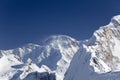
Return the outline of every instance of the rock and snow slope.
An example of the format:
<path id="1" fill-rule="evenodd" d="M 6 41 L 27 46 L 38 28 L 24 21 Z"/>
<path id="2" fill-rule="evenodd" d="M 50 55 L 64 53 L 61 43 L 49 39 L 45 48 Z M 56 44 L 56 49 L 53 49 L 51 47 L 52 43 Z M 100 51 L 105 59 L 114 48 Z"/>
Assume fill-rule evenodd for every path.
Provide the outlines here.
<path id="1" fill-rule="evenodd" d="M 20 48 L 13 49 L 9 50 L 1 50 L 0 53 L 0 80 L 39 80 L 37 79 L 44 80 L 93 80 L 120 80 L 120 48 L 119 50 L 120 42 L 120 15 L 119 15 L 112 18 L 110 23 L 106 26 L 100 27 L 100 29 L 95 31 L 93 35 L 90 39 L 83 41 L 78 41 L 70 37 L 64 35 L 52 36 L 47 39 L 45 43 L 45 45 L 39 45 L 30 43 Z"/>

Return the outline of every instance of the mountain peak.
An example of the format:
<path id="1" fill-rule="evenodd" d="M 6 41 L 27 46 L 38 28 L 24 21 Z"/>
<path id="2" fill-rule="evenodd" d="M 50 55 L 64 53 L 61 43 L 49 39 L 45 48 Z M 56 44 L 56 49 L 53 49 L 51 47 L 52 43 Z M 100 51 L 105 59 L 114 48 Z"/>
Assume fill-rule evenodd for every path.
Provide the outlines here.
<path id="1" fill-rule="evenodd" d="M 112 18 L 110 23 L 107 25 L 101 27 L 97 30 L 94 33 L 92 38 L 85 42 L 86 43 L 81 44 L 81 47 L 78 52 L 73 58 L 70 66 L 68 70 L 64 80 L 71 80 L 69 79 L 76 80 L 81 80 L 79 79 L 86 80 L 120 80 L 120 76 L 119 78 L 120 72 L 120 48 L 119 50 L 120 42 L 120 15 L 117 15 Z M 116 73 L 117 72 L 119 73 Z M 77 75 L 74 75 L 75 74 Z"/>
<path id="2" fill-rule="evenodd" d="M 27 64 L 25 63 L 30 62 L 29 64 L 31 64 L 31 61 L 36 65 L 36 67 L 34 66 L 31 67 L 34 68 L 37 69 L 37 66 L 39 66 L 38 68 L 42 69 L 41 70 L 44 69 L 46 70 L 46 68 L 41 67 L 44 65 L 50 69 L 51 71 L 49 72 L 55 73 L 56 79 L 59 80 L 63 80 L 64 76 L 65 73 L 68 68 L 71 61 L 75 53 L 78 51 L 79 47 L 78 41 L 68 36 L 64 35 L 57 35 L 55 36 L 51 36 L 45 41 L 45 45 L 39 46 L 41 45 L 30 43 L 25 45 L 25 46 L 18 48 L 14 49 L 7 51 L 9 50 L 4 51 L 4 49 L 1 53 L 9 54 L 4 56 L 7 56 L 9 59 L 10 55 L 13 55 L 15 58 L 16 59 L 24 64 Z M 7 75 L 10 77 L 15 76 L 17 75 L 18 77 L 17 78 L 21 78 L 22 80 L 22 78 L 18 76 L 20 76 L 26 74 L 26 75 L 22 77 L 24 78 L 30 73 L 32 73 L 30 72 L 35 70 L 30 68 L 29 67 L 28 65 L 27 67 L 27 71 L 26 69 L 23 65 L 21 69 L 23 69 L 19 74 L 15 73 L 12 74 L 14 75 Z M 18 70 L 14 67 L 17 72 Z M 1 77 L 2 73 L 1 75 L 0 73 L 0 79 Z M 10 68 L 11 66 L 10 64 L 10 66 L 8 65 Z M 1 56 L 2 57 L 5 55 Z M 20 73 L 22 72 L 23 74 Z M 13 64 L 12 66 L 14 66 Z M 36 70 L 38 71 L 40 71 L 38 70 Z M 16 80 L 15 78 L 14 80 Z"/>
<path id="3" fill-rule="evenodd" d="M 111 20 L 111 21 L 115 27 L 116 27 L 120 26 L 120 15 L 116 15 L 118 16 L 114 16 Z"/>
<path id="4" fill-rule="evenodd" d="M 79 45 L 79 41 L 75 40 L 75 39 L 65 35 L 53 35 L 55 36 L 50 36 L 45 42 L 52 47 L 58 49 L 56 48 L 60 49 L 60 47 L 68 48 L 69 47 L 72 45 L 76 47 L 77 46 Z"/>
<path id="5" fill-rule="evenodd" d="M 46 43 L 50 43 L 60 41 L 66 41 L 71 40 L 72 41 L 76 41 L 76 40 L 69 36 L 65 35 L 53 35 L 49 37 L 45 40 Z"/>

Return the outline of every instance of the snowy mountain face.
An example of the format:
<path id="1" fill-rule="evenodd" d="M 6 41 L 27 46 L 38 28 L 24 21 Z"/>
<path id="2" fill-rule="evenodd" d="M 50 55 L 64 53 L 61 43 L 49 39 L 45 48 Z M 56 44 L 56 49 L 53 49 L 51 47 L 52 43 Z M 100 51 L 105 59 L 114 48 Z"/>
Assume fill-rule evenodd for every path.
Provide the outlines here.
<path id="1" fill-rule="evenodd" d="M 108 25 L 102 27 L 94 32 L 92 37 L 90 39 L 83 41 L 78 41 L 68 36 L 63 35 L 53 36 L 50 37 L 46 40 L 44 45 L 39 45 L 31 43 L 28 44 L 20 48 L 13 49 L 9 50 L 0 50 L 0 80 L 120 80 L 120 51 L 119 47 L 120 43 L 120 15 L 113 17 Z"/>
<path id="2" fill-rule="evenodd" d="M 38 78 L 41 80 L 63 80 L 65 72 L 66 72 L 75 53 L 78 51 L 79 47 L 79 42 L 72 38 L 67 36 L 61 35 L 57 35 L 59 36 L 52 36 L 47 39 L 45 43 L 47 44 L 41 46 L 36 44 L 33 44 L 31 43 L 24 46 L 23 47 L 10 50 L 1 50 L 0 53 L 0 80 L 38 80 Z M 36 79 L 33 79 L 34 78 Z"/>
<path id="3" fill-rule="evenodd" d="M 120 80 L 120 46 L 120 15 L 119 15 L 112 18 L 110 23 L 107 25 L 102 27 L 101 26 L 99 30 L 95 31 L 92 37 L 88 40 L 81 42 L 81 45 L 79 50 L 75 55 L 72 60 L 69 68 L 66 73 L 64 80 Z"/>

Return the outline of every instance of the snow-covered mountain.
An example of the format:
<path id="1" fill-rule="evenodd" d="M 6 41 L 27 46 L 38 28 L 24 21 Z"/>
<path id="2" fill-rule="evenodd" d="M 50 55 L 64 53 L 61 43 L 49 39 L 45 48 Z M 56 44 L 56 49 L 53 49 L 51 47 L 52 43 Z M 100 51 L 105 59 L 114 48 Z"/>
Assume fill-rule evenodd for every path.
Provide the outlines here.
<path id="1" fill-rule="evenodd" d="M 40 46 L 40 45 L 30 43 L 20 48 L 13 49 L 9 50 L 1 50 L 0 53 L 0 80 L 33 80 L 33 77 L 35 77 L 31 74 L 38 75 L 39 75 L 39 79 L 41 75 L 48 75 L 53 76 L 54 73 L 54 75 L 57 80 L 63 80 L 65 72 L 66 72 L 75 53 L 78 51 L 79 47 L 79 41 L 76 40 L 70 37 L 63 35 L 60 35 L 56 36 L 52 36 L 48 38 L 45 42 L 45 45 Z M 39 80 L 46 80 L 48 79 L 44 76 Z M 51 78 L 50 80 L 55 80 Z M 36 77 L 35 79 L 37 79 Z"/>
<path id="2" fill-rule="evenodd" d="M 74 56 L 69 68 L 66 73 L 64 80 L 120 80 L 120 15 L 116 16 L 114 16 L 111 20 L 111 21 L 108 25 L 100 27 L 100 29 L 95 31 L 92 37 L 88 40 L 82 42 L 79 50 Z"/>
<path id="3" fill-rule="evenodd" d="M 92 37 L 90 39 L 83 41 L 78 41 L 68 36 L 63 35 L 51 36 L 46 40 L 44 45 L 41 45 L 30 43 L 20 48 L 13 49 L 9 50 L 0 50 L 0 80 L 120 80 L 120 51 L 119 47 L 120 43 L 120 15 L 113 17 L 108 25 L 100 27 L 99 29 L 94 32 Z"/>

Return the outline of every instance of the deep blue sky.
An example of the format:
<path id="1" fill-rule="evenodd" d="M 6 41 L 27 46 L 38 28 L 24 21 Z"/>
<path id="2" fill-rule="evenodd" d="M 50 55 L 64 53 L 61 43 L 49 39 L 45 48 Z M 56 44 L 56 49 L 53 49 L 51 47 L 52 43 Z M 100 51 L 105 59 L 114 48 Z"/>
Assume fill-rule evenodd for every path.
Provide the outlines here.
<path id="1" fill-rule="evenodd" d="M 43 40 L 50 35 L 62 34 L 71 36 L 79 40 L 81 40 L 86 39 L 91 37 L 93 32 L 101 26 L 109 23 L 112 16 L 120 14 L 120 1 L 118 0 L 0 0 L 0 49 L 6 49 L 13 48 L 26 44 L 30 42 L 39 43 Z"/>

